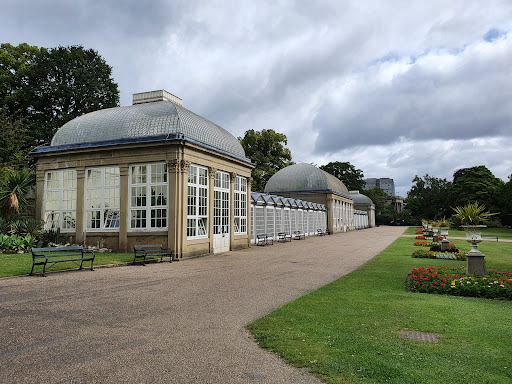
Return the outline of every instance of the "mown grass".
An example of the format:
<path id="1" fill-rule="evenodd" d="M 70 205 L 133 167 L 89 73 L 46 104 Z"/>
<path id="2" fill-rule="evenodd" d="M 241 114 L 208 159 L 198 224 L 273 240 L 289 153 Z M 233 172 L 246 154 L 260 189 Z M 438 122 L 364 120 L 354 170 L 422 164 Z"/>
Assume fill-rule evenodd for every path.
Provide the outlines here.
<path id="1" fill-rule="evenodd" d="M 307 368 L 324 381 L 330 383 L 348 382 L 385 383 L 512 383 L 512 327 L 512 302 L 406 292 L 404 287 L 407 274 L 414 268 L 434 265 L 461 266 L 465 262 L 446 260 L 412 259 L 414 238 L 400 238 L 381 254 L 360 269 L 334 282 L 291 303 L 248 326 L 260 345 L 280 355 L 293 365 Z M 486 242 L 479 247 L 486 254 L 488 268 L 512 272 L 512 243 Z M 410 330 L 439 333 L 442 339 L 437 343 L 427 343 L 399 338 L 399 330 Z M 463 250 L 469 250 L 469 245 L 464 240 L 455 240 L 456 245 Z"/>
<path id="2" fill-rule="evenodd" d="M 22 254 L 0 254 L 0 278 L 27 274 L 31 271 L 32 265 L 32 257 L 31 253 L 26 253 Z M 96 253 L 94 262 L 94 266 L 112 264 L 124 263 L 133 261 L 133 253 Z M 79 269 L 76 264 L 70 262 L 68 263 L 60 263 L 56 264 L 49 269 L 50 272 L 53 271 L 69 269 Z M 34 273 L 40 273 L 42 270 L 42 266 L 36 266 Z M 90 262 L 84 262 L 84 268 L 90 268 Z"/>
<path id="3" fill-rule="evenodd" d="M 512 240 L 512 230 L 507 228 L 483 228 L 482 233 L 485 236 L 498 236 L 498 239 L 505 239 Z M 453 237 L 465 237 L 465 233 L 462 229 L 454 228 L 450 228 L 448 232 L 448 238 Z M 410 227 L 403 233 L 409 235 L 416 235 L 416 227 Z"/>

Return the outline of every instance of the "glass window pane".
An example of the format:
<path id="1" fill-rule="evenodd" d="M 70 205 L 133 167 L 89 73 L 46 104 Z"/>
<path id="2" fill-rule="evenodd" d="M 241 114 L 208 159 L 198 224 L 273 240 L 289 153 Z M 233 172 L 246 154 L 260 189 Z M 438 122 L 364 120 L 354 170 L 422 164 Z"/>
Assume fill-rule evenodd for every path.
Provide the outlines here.
<path id="1" fill-rule="evenodd" d="M 63 188 L 76 188 L 76 171 L 72 170 L 67 170 L 63 171 Z"/>
<path id="2" fill-rule="evenodd" d="M 56 171 L 52 172 L 47 172 L 47 183 L 46 188 L 49 189 L 53 189 L 60 188 L 60 171 Z"/>
<path id="3" fill-rule="evenodd" d="M 196 177 L 197 179 L 197 168 L 194 166 L 189 166 L 188 175 L 188 183 L 195 183 L 197 182 Z"/>
<path id="4" fill-rule="evenodd" d="M 101 186 L 102 177 L 101 170 L 102 169 L 88 169 L 87 172 L 87 186 L 90 187 L 96 187 Z"/>
<path id="5" fill-rule="evenodd" d="M 120 172 L 119 167 L 106 167 L 105 170 L 105 185 L 108 186 L 116 186 L 120 184 Z"/>
<path id="6" fill-rule="evenodd" d="M 145 184 L 147 179 L 147 174 L 146 176 L 147 168 L 145 165 L 140 165 L 138 166 L 132 166 L 132 184 Z"/>

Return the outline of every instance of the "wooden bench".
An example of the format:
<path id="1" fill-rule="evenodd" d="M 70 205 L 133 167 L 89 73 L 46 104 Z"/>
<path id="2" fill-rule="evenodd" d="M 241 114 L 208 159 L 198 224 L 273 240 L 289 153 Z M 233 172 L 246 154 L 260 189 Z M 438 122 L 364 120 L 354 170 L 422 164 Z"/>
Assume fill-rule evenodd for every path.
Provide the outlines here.
<path id="1" fill-rule="evenodd" d="M 293 234 L 293 239 L 299 240 L 304 239 L 305 239 L 305 233 L 304 233 L 300 231 L 294 231 Z"/>
<path id="2" fill-rule="evenodd" d="M 269 244 L 274 244 L 274 239 L 266 234 L 257 234 L 256 244 L 259 246 L 263 246 Z"/>
<path id="3" fill-rule="evenodd" d="M 35 265 L 43 265 L 42 276 L 46 276 L 46 269 L 49 268 L 58 263 L 67 262 L 72 262 L 79 266 L 79 270 L 83 270 L 83 261 L 91 261 L 90 271 L 93 271 L 93 264 L 95 256 L 95 252 L 88 250 L 84 250 L 82 246 L 68 246 L 66 247 L 56 247 L 36 248 L 32 248 L 31 253 L 32 251 L 33 265 L 30 275 L 33 275 Z"/>
<path id="4" fill-rule="evenodd" d="M 281 232 L 277 234 L 278 236 L 278 241 L 281 242 L 291 241 L 292 239 L 291 235 L 285 233 L 285 232 Z"/>
<path id="5" fill-rule="evenodd" d="M 145 265 L 146 259 L 149 256 L 160 256 L 160 262 L 162 262 L 164 256 L 171 258 L 169 259 L 170 264 L 173 260 L 173 254 L 174 256 L 173 250 L 169 249 L 164 249 L 161 244 L 151 244 L 149 245 L 134 245 L 134 259 L 132 264 L 134 264 L 138 259 L 142 258 L 142 265 Z M 175 258 L 174 261 L 178 261 Z"/>

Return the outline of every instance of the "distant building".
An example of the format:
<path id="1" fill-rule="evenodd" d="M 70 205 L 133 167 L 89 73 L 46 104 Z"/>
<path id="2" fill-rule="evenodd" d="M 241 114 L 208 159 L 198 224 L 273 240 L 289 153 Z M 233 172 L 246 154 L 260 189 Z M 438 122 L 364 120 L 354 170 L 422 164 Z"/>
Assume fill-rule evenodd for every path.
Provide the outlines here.
<path id="1" fill-rule="evenodd" d="M 377 187 L 379 187 L 384 190 L 385 193 L 390 196 L 395 196 L 395 188 L 393 179 L 389 178 L 368 178 L 364 180 L 366 184 L 365 189 L 371 189 Z"/>

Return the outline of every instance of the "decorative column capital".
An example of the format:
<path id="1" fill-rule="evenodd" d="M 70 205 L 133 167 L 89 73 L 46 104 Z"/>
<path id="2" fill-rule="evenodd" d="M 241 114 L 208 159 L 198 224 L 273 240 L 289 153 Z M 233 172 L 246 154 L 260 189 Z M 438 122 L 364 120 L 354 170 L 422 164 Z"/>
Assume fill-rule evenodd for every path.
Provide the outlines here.
<path id="1" fill-rule="evenodd" d="M 215 175 L 217 171 L 217 169 L 213 167 L 208 167 L 208 174 L 210 179 L 214 179 L 215 177 Z"/>
<path id="2" fill-rule="evenodd" d="M 172 159 L 167 162 L 168 170 L 173 173 L 175 173 L 179 172 L 180 166 L 180 160 L 176 159 Z"/>
<path id="3" fill-rule="evenodd" d="M 185 173 L 188 172 L 188 169 L 191 164 L 191 162 L 186 160 L 181 160 L 180 164 L 181 168 L 181 172 Z"/>
<path id="4" fill-rule="evenodd" d="M 235 181 L 237 174 L 234 172 L 230 172 L 230 182 L 233 184 Z"/>

